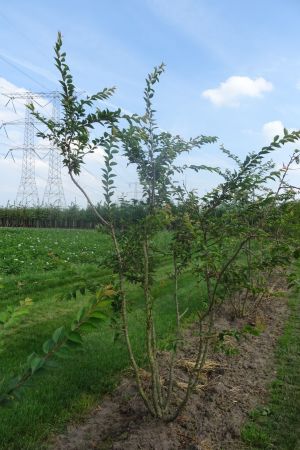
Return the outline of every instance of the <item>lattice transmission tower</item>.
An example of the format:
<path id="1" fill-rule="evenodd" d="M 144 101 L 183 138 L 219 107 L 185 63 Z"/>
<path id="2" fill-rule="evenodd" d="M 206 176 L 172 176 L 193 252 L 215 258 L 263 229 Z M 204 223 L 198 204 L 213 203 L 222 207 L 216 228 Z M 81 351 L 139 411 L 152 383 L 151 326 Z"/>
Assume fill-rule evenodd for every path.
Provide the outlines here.
<path id="1" fill-rule="evenodd" d="M 49 152 L 49 165 L 47 182 L 44 193 L 43 201 L 43 205 L 47 206 L 56 207 L 60 208 L 65 206 L 65 199 L 61 175 L 61 170 L 62 164 L 61 157 L 56 147 L 52 145 Z M 52 118 L 54 122 L 58 122 L 60 118 L 59 103 L 60 105 L 58 92 L 57 95 L 53 97 L 52 104 L 53 102 Z"/>
<path id="2" fill-rule="evenodd" d="M 21 178 L 18 189 L 16 199 L 16 206 L 36 206 L 39 204 L 39 200 L 38 191 L 35 178 L 35 158 L 36 158 L 34 145 L 35 133 L 34 126 L 34 122 L 29 110 L 26 107 L 25 116 L 24 141 L 23 150 L 22 167 Z"/>
<path id="3" fill-rule="evenodd" d="M 65 200 L 61 177 L 61 159 L 57 149 L 52 145 L 49 147 L 35 145 L 35 122 L 30 110 L 26 107 L 25 116 L 24 141 L 24 145 L 20 147 L 14 147 L 14 149 L 22 149 L 23 153 L 21 178 L 16 197 L 16 206 L 39 206 L 39 198 L 35 175 L 35 162 L 38 150 L 44 149 L 48 149 L 49 153 L 49 163 L 48 176 L 42 203 L 45 206 L 52 206 L 61 207 L 65 206 Z M 52 113 L 52 120 L 59 121 L 59 93 L 55 91 L 53 92 L 40 92 L 36 93 L 26 92 L 5 94 L 9 99 L 7 103 L 11 102 L 15 111 L 14 100 L 25 100 L 25 104 L 35 102 L 40 106 L 36 100 L 43 98 L 48 99 L 53 102 Z"/>

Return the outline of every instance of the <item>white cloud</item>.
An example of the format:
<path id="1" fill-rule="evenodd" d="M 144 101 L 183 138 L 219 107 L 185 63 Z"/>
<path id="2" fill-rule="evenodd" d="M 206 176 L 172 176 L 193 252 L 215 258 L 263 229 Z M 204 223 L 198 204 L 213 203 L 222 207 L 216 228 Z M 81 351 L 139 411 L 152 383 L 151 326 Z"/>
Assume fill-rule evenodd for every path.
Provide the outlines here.
<path id="1" fill-rule="evenodd" d="M 299 80 L 296 85 L 296 87 L 299 91 L 300 89 L 300 80 Z"/>
<path id="2" fill-rule="evenodd" d="M 10 122 L 18 120 L 20 121 L 24 120 L 25 112 L 25 105 L 28 100 L 20 98 L 17 98 L 18 94 L 22 95 L 28 93 L 29 91 L 23 88 L 18 87 L 10 82 L 4 78 L 0 77 L 0 122 Z M 51 115 L 52 109 L 52 103 L 48 101 L 48 99 L 38 96 L 33 101 L 37 107 L 42 107 L 42 113 L 45 115 Z M 13 98 L 12 94 L 16 94 L 16 98 Z"/>
<path id="3" fill-rule="evenodd" d="M 12 91 L 14 92 L 18 92 L 22 93 L 27 91 L 23 88 L 18 87 L 4 78 L 0 77 L 0 83 L 1 93 L 8 93 Z"/>
<path id="4" fill-rule="evenodd" d="M 263 135 L 265 139 L 269 142 L 271 142 L 276 135 L 283 136 L 284 132 L 284 127 L 283 123 L 279 120 L 274 120 L 276 121 L 271 121 L 264 124 L 262 128 Z"/>
<path id="5" fill-rule="evenodd" d="M 241 98 L 248 97 L 256 98 L 261 97 L 264 92 L 270 92 L 273 88 L 272 83 L 261 77 L 254 79 L 244 76 L 232 76 L 220 84 L 218 88 L 205 90 L 202 94 L 203 97 L 209 99 L 215 106 L 227 106 L 236 107 L 240 105 Z"/>
<path id="6" fill-rule="evenodd" d="M 25 117 L 24 116 L 25 109 L 23 100 L 16 100 L 12 101 L 8 96 L 10 93 L 14 93 L 25 94 L 26 90 L 18 87 L 11 83 L 7 80 L 1 77 L 0 78 L 0 122 L 9 122 L 17 120 L 21 117 Z"/>
<path id="7" fill-rule="evenodd" d="M 102 164 L 104 161 L 104 157 L 105 153 L 103 148 L 99 146 L 98 146 L 93 153 L 88 153 L 85 157 L 85 163 L 100 164 L 98 163 Z"/>

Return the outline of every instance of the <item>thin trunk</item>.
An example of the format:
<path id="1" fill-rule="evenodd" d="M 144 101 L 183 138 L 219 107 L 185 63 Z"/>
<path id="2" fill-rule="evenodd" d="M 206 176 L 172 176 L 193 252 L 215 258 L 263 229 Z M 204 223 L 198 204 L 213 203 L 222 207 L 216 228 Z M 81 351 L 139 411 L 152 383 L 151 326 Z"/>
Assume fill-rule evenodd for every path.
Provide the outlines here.
<path id="1" fill-rule="evenodd" d="M 156 345 L 154 324 L 153 315 L 153 301 L 151 297 L 149 279 L 149 251 L 148 242 L 146 239 L 143 244 L 144 260 L 144 293 L 146 308 L 146 332 L 147 350 L 149 361 L 151 373 L 152 389 L 152 396 L 153 406 L 157 417 L 162 417 L 162 402 L 161 387 L 157 361 L 157 350 Z"/>
<path id="2" fill-rule="evenodd" d="M 123 264 L 122 257 L 115 231 L 114 227 L 112 222 L 108 223 L 101 215 L 98 211 L 93 203 L 85 191 L 76 180 L 73 175 L 71 171 L 69 171 L 70 176 L 73 182 L 84 195 L 95 214 L 100 220 L 101 224 L 106 226 L 112 238 L 118 263 L 118 275 L 120 287 L 121 303 L 121 313 L 123 325 L 123 330 L 130 361 L 132 365 L 137 383 L 138 390 L 143 400 L 146 407 L 152 415 L 156 415 L 150 402 L 148 397 L 143 389 L 139 373 L 139 368 L 135 359 L 130 339 L 128 327 L 127 304 L 125 283 L 125 279 L 123 269 Z"/>
<path id="3" fill-rule="evenodd" d="M 174 251 L 173 254 L 174 278 L 174 300 L 176 311 L 176 326 L 177 324 L 176 331 L 175 344 L 171 358 L 169 369 L 169 376 L 167 386 L 167 394 L 163 406 L 164 413 L 166 413 L 169 407 L 171 396 L 173 390 L 174 382 L 174 368 L 175 360 L 177 353 L 178 345 L 181 338 L 181 318 L 179 309 L 178 290 L 178 270 L 176 256 Z"/>

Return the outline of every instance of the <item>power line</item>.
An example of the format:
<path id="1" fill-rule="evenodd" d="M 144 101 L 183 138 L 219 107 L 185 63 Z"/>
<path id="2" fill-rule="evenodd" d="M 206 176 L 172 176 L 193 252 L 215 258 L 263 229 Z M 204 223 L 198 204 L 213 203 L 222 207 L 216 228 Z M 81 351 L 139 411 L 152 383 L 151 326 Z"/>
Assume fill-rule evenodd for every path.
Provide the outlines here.
<path id="1" fill-rule="evenodd" d="M 0 59 L 5 62 L 9 65 L 14 68 L 18 71 L 24 75 L 28 78 L 35 82 L 37 84 L 44 89 L 47 89 L 47 87 L 43 84 L 27 73 L 9 60 L 7 58 L 0 54 Z"/>
<path id="2" fill-rule="evenodd" d="M 7 17 L 1 10 L 0 12 L 0 17 L 9 24 L 12 28 L 14 33 L 16 32 L 21 36 L 27 40 L 33 46 L 37 49 L 38 49 L 39 53 L 40 53 L 47 58 L 50 56 L 48 55 L 47 55 L 41 47 L 36 45 L 38 41 L 32 39 L 25 33 L 20 30 L 19 26 L 17 26 L 15 22 L 10 19 L 12 18 Z"/>

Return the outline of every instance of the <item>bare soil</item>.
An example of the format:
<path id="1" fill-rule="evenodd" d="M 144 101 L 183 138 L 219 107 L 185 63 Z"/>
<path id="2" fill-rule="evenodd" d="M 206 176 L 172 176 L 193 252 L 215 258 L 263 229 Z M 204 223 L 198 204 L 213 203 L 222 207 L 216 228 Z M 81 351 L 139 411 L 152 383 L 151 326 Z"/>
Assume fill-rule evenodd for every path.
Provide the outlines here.
<path id="1" fill-rule="evenodd" d="M 228 338 L 227 349 L 237 348 L 238 353 L 230 356 L 221 352 L 212 351 L 209 356 L 210 366 L 203 376 L 205 380 L 203 388 L 193 393 L 186 409 L 174 423 L 164 424 L 150 417 L 139 398 L 133 380 L 127 377 L 112 394 L 105 397 L 94 411 L 80 424 L 71 424 L 65 433 L 52 438 L 50 446 L 51 450 L 87 450 L 92 449 L 107 450 L 241 450 L 243 446 L 240 437 L 240 432 L 249 412 L 258 405 L 267 400 L 267 385 L 277 376 L 274 367 L 274 350 L 277 339 L 281 334 L 288 312 L 286 298 L 274 298 L 265 302 L 257 315 L 249 319 L 232 320 L 228 311 L 221 311 L 216 322 L 216 330 L 241 329 L 248 323 L 256 324 L 262 331 L 259 337 L 247 334 L 239 343 L 233 338 Z M 181 358 L 189 360 L 193 354 L 193 346 L 195 342 L 194 329 L 192 326 L 188 331 L 190 344 Z M 187 377 L 187 368 L 183 366 L 177 368 L 177 375 L 184 381 Z"/>

